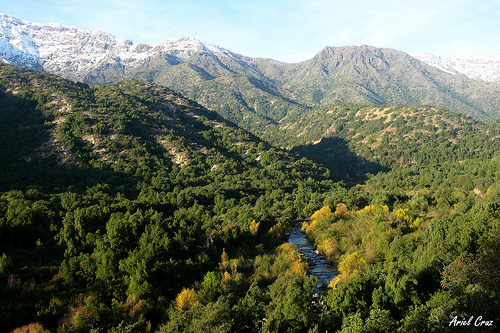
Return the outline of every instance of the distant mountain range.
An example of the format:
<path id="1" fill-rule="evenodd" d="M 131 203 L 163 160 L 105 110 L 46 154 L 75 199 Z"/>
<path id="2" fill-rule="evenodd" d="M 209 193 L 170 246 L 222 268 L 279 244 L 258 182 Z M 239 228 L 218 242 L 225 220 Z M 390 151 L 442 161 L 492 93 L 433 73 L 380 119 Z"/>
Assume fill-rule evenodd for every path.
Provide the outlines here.
<path id="1" fill-rule="evenodd" d="M 221 47 L 190 38 L 167 41 L 156 45 L 149 45 L 118 39 L 105 32 L 55 24 L 39 24 L 21 20 L 0 13 L 0 60 L 16 65 L 49 72 L 71 80 L 92 84 L 103 84 L 130 78 L 136 78 L 164 85 L 181 93 L 258 135 L 265 136 L 267 126 L 279 123 L 284 117 L 299 113 L 314 106 L 343 102 L 386 104 L 432 105 L 467 114 L 484 121 L 489 121 L 500 118 L 500 85 L 445 72 L 403 52 L 366 46 L 352 47 L 326 47 L 313 58 L 299 63 L 291 64 L 270 59 L 254 58 L 235 53 Z"/>

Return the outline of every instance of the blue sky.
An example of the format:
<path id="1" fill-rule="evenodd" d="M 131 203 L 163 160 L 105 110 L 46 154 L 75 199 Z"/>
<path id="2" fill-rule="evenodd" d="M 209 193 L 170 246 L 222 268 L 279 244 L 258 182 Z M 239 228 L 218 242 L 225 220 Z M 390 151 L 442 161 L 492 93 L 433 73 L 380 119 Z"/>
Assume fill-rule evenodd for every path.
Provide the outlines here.
<path id="1" fill-rule="evenodd" d="M 251 57 L 265 57 L 288 62 L 296 62 L 309 59 L 326 46 L 368 45 L 391 48 L 409 53 L 421 51 L 443 56 L 458 57 L 492 57 L 500 54 L 500 1 L 494 0 L 312 0 L 305 1 L 289 0 L 259 0 L 241 1 L 203 0 L 199 1 L 187 0 L 23 0 L 18 1 L 0 0 L 0 12 L 25 20 L 42 23 L 57 23 L 104 30 L 119 38 L 152 44 L 185 36 L 196 38 Z"/>

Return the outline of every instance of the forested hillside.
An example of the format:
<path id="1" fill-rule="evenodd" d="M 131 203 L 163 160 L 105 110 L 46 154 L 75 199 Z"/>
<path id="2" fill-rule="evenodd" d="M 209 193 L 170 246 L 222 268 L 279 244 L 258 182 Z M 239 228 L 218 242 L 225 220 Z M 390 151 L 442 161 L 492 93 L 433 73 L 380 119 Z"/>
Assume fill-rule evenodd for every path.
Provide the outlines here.
<path id="1" fill-rule="evenodd" d="M 255 134 L 269 140 L 273 146 L 165 87 L 135 79 L 102 86 L 91 86 L 0 63 L 0 296 L 0 326 L 6 331 L 36 329 L 47 332 L 444 332 L 454 318 L 482 318 L 482 326 L 459 327 L 462 332 L 495 332 L 500 322 L 498 281 L 500 277 L 500 183 L 499 124 L 484 124 L 442 109 L 424 106 L 389 106 L 342 104 L 284 114 L 280 123 L 272 119 Z M 339 275 L 317 295 L 315 278 L 308 276 L 309 263 L 286 240 L 287 229 L 298 223 L 329 261 L 338 267 Z"/>
<path id="2" fill-rule="evenodd" d="M 0 117 L 1 169 L 0 186 L 1 288 L 2 298 L 10 300 L 1 304 L 1 326 L 8 330 L 33 322 L 41 322 L 47 329 L 67 331 L 87 331 L 92 328 L 131 327 L 155 327 L 169 318 L 168 309 L 176 294 L 218 267 L 222 252 L 232 257 L 253 258 L 273 249 L 281 240 L 290 221 L 314 211 L 310 199 L 332 186 L 327 170 L 307 160 L 273 148 L 211 112 L 165 88 L 140 81 L 128 81 L 106 86 L 94 87 L 66 81 L 57 77 L 6 65 L 0 65 L 1 102 Z"/>
<path id="3" fill-rule="evenodd" d="M 254 132 L 276 146 L 285 147 L 293 152 L 299 153 L 327 166 L 336 178 L 352 182 L 362 181 L 367 173 L 376 174 L 380 171 L 386 171 L 394 165 L 413 167 L 435 165 L 449 162 L 462 163 L 471 159 L 482 159 L 492 157 L 500 147 L 498 123 L 485 124 L 470 117 L 439 108 L 428 106 L 409 106 L 400 104 L 395 106 L 368 104 L 351 104 L 338 104 L 306 110 L 299 114 L 290 114 L 284 117 L 278 125 L 265 127 L 262 132 Z"/>

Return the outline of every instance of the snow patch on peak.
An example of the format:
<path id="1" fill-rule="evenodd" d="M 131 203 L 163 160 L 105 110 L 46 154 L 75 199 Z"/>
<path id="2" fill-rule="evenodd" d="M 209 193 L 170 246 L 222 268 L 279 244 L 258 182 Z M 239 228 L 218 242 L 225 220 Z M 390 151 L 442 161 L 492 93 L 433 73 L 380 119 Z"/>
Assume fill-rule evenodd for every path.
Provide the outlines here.
<path id="1" fill-rule="evenodd" d="M 478 58 L 462 58 L 442 57 L 423 52 L 418 52 L 410 55 L 421 61 L 446 72 L 457 75 L 462 75 L 474 79 L 492 82 L 500 83 L 500 54 L 494 57 L 488 58 L 484 57 Z"/>
<path id="2" fill-rule="evenodd" d="M 159 44 L 158 46 L 162 47 L 164 51 L 177 57 L 183 60 L 187 60 L 188 59 L 195 54 L 200 52 L 214 57 L 218 57 L 222 56 L 231 58 L 241 63 L 241 59 L 236 55 L 230 51 L 213 44 L 209 43 L 190 37 L 182 37 L 178 39 L 169 40 Z"/>
<path id="3" fill-rule="evenodd" d="M 4 62 L 17 64 L 16 63 L 21 62 L 21 65 L 32 68 L 36 67 L 39 54 L 39 49 L 34 40 L 30 36 L 26 35 L 17 29 L 17 26 L 23 22 L 6 15 L 0 15 L 0 59 Z"/>
<path id="4" fill-rule="evenodd" d="M 169 54 L 171 54 L 183 60 L 187 60 L 189 58 L 195 53 L 206 48 L 202 42 L 196 39 L 188 37 L 184 37 L 174 40 L 168 40 L 157 45 L 162 49 L 162 50 Z"/>

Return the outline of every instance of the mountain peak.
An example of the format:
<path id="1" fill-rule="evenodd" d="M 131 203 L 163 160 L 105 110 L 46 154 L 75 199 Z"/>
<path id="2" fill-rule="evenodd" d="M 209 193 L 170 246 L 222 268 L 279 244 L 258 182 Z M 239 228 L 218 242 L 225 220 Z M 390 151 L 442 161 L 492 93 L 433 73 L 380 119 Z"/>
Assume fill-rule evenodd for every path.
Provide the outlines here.
<path id="1" fill-rule="evenodd" d="M 333 55 L 342 55 L 344 58 L 347 54 L 351 57 L 362 56 L 366 56 L 366 55 L 378 57 L 383 57 L 386 55 L 398 53 L 403 54 L 403 52 L 388 48 L 378 48 L 373 46 L 365 45 L 359 46 L 342 46 L 338 47 L 334 46 L 328 46 L 322 49 L 314 58 L 319 58 L 330 57 Z"/>
<path id="2" fill-rule="evenodd" d="M 167 41 L 163 42 L 157 45 L 164 48 L 168 52 L 184 60 L 188 59 L 190 57 L 195 53 L 200 52 L 216 56 L 222 54 L 226 55 L 233 53 L 218 46 L 205 42 L 199 40 L 191 37 L 180 37 L 182 38 Z"/>

